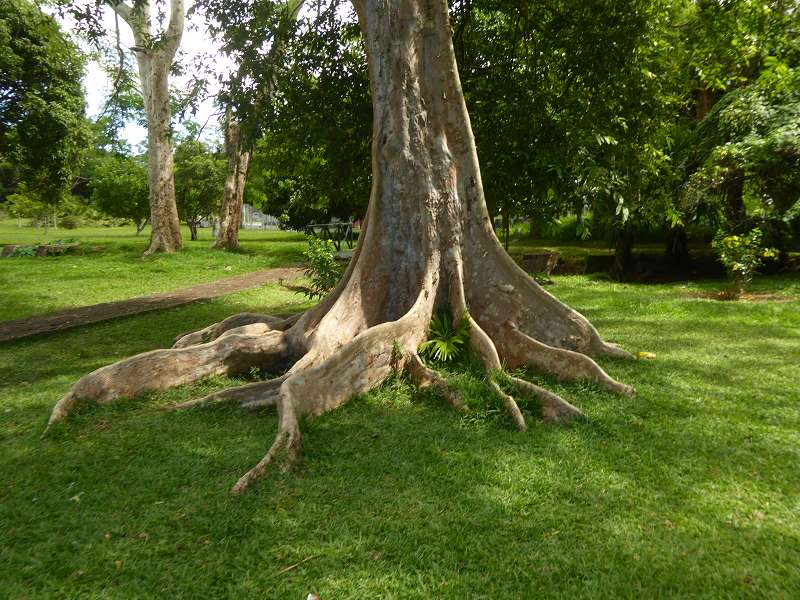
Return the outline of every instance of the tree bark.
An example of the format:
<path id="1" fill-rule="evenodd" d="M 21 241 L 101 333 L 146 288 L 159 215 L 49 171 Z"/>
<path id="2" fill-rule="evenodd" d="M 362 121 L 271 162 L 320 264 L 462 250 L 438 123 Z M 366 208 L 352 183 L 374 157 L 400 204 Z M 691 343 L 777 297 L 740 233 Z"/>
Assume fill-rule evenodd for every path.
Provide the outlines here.
<path id="1" fill-rule="evenodd" d="M 137 45 L 135 49 L 147 120 L 148 140 L 148 175 L 151 233 L 150 244 L 146 254 L 177 251 L 183 246 L 175 197 L 174 172 L 171 137 L 171 113 L 168 81 L 169 71 L 182 36 L 184 25 L 184 11 L 183 0 L 170 0 L 170 21 L 161 39 L 155 39 L 150 22 L 150 3 L 146 1 L 137 2 L 131 7 L 123 2 L 113 5 L 113 9 L 129 24 Z"/>
<path id="2" fill-rule="evenodd" d="M 686 229 L 682 225 L 678 225 L 669 229 L 667 233 L 666 254 L 672 264 L 681 267 L 686 267 L 690 259 Z"/>
<path id="3" fill-rule="evenodd" d="M 225 148 L 227 160 L 227 169 L 223 201 L 220 212 L 219 226 L 214 247 L 219 249 L 234 250 L 239 247 L 239 229 L 242 221 L 243 197 L 250 157 L 250 152 L 244 148 L 240 123 L 228 112 L 225 129 Z"/>
<path id="4" fill-rule="evenodd" d="M 614 261 L 612 267 L 612 276 L 618 280 L 622 280 L 630 271 L 632 260 L 632 253 L 635 237 L 635 229 L 629 222 L 616 229 L 615 238 L 615 248 Z"/>
<path id="5" fill-rule="evenodd" d="M 408 369 L 421 386 L 438 380 L 433 372 L 419 370 L 416 355 L 435 310 L 449 310 L 454 322 L 469 321 L 470 346 L 484 367 L 490 389 L 518 429 L 526 429 L 525 418 L 513 398 L 497 384 L 499 380 L 539 399 L 541 418 L 552 422 L 581 414 L 574 406 L 544 389 L 504 373 L 503 369 L 528 366 L 566 380 L 588 379 L 607 390 L 631 395 L 633 389 L 610 378 L 589 355 L 631 357 L 624 350 L 603 341 L 588 320 L 544 291 L 504 251 L 495 234 L 487 211 L 475 146 L 456 67 L 445 0 L 355 0 L 367 52 L 373 100 L 373 182 L 368 212 L 351 262 L 338 286 L 313 309 L 288 319 L 245 313 L 179 338 L 171 349 L 141 354 L 93 372 L 77 382 L 52 410 L 50 425 L 60 421 L 81 401 L 111 402 L 150 390 L 161 390 L 212 375 L 243 374 L 253 367 L 286 373 L 273 381 L 255 383 L 182 404 L 181 408 L 213 402 L 235 402 L 243 406 L 275 406 L 279 417 L 278 434 L 266 455 L 232 487 L 232 493 L 241 493 L 280 456 L 291 462 L 301 447 L 301 418 L 320 415 L 377 386 L 392 373 Z"/>
<path id="6" fill-rule="evenodd" d="M 508 251 L 509 247 L 510 229 L 510 219 L 508 203 L 504 202 L 502 206 L 502 210 L 501 214 L 502 220 L 503 244 L 505 250 Z"/>
<path id="7" fill-rule="evenodd" d="M 744 173 L 738 170 L 733 170 L 726 178 L 723 185 L 726 199 L 726 216 L 729 221 L 732 228 L 736 230 L 743 224 L 746 219 L 746 209 L 743 198 L 744 194 L 744 186 L 745 180 Z"/>

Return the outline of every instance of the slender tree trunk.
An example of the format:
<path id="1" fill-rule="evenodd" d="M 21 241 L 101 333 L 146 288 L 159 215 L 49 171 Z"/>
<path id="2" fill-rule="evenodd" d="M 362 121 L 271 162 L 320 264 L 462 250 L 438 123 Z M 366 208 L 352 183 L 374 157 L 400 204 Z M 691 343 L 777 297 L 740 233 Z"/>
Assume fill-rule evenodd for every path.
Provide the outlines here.
<path id="1" fill-rule="evenodd" d="M 227 159 L 227 169 L 223 201 L 220 212 L 218 231 L 214 248 L 233 250 L 239 247 L 239 229 L 242 222 L 243 198 L 250 156 L 250 152 L 243 147 L 241 126 L 229 112 L 225 129 L 225 148 Z"/>
<path id="2" fill-rule="evenodd" d="M 510 219 L 508 205 L 507 203 L 503 203 L 502 212 L 502 222 L 503 242 L 504 248 L 507 252 L 509 248 L 510 228 Z"/>
<path id="3" fill-rule="evenodd" d="M 187 224 L 190 230 L 190 239 L 195 242 L 198 238 L 198 231 L 197 233 L 198 225 L 198 221 L 194 220 L 187 220 Z"/>
<path id="4" fill-rule="evenodd" d="M 145 105 L 147 116 L 148 142 L 148 174 L 151 232 L 151 239 L 147 253 L 178 251 L 182 246 L 182 241 L 179 218 L 176 204 L 174 182 L 174 168 L 171 139 L 171 116 L 168 83 L 168 71 L 171 61 L 166 60 L 161 51 L 157 50 L 147 54 L 141 53 L 137 55 L 143 88 Z"/>
<path id="5" fill-rule="evenodd" d="M 635 229 L 629 222 L 617 229 L 615 239 L 615 248 L 614 261 L 612 267 L 612 276 L 616 279 L 621 280 L 629 273 L 632 261 L 632 253 L 635 236 Z"/>
<path id="6" fill-rule="evenodd" d="M 220 212 L 219 230 L 216 237 L 215 248 L 231 250 L 238 248 L 239 244 L 238 238 L 239 230 L 242 221 L 243 197 L 249 165 L 251 140 L 244 139 L 240 124 L 229 108 L 226 115 L 225 148 L 228 162 L 223 201 Z M 276 35 L 267 57 L 267 62 L 274 68 L 284 49 L 287 38 Z M 296 21 L 304 0 L 286 1 L 283 25 L 288 25 Z M 254 102 L 257 105 L 270 100 L 274 92 L 275 78 L 271 77 L 262 83 Z M 279 31 L 284 27 L 279 26 Z"/>
<path id="7" fill-rule="evenodd" d="M 273 380 L 223 391 L 176 407 L 226 401 L 249 406 L 274 406 L 278 413 L 278 432 L 267 454 L 233 486 L 232 493 L 241 493 L 280 456 L 290 461 L 300 452 L 302 419 L 323 414 L 382 383 L 391 373 L 405 370 L 420 387 L 432 386 L 456 409 L 467 410 L 447 381 L 421 363 L 417 353 L 435 310 L 446 309 L 457 324 L 463 319 L 469 324 L 470 345 L 484 368 L 488 386 L 517 428 L 525 431 L 527 421 L 513 398 L 496 383 L 501 376 L 514 388 L 539 397 L 541 417 L 549 423 L 581 414 L 579 410 L 551 392 L 502 371 L 526 365 L 568 380 L 590 379 L 609 391 L 631 395 L 633 389 L 612 379 L 589 355 L 631 356 L 603 339 L 587 320 L 543 290 L 503 251 L 488 216 L 474 142 L 456 67 L 446 0 L 355 0 L 368 57 L 373 101 L 372 189 L 368 211 L 352 261 L 337 287 L 314 308 L 288 319 L 244 313 L 179 338 L 171 349 L 144 353 L 100 369 L 78 381 L 53 409 L 50 424 L 65 418 L 78 402 L 90 399 L 108 403 L 149 390 L 161 390 L 214 375 L 246 373 L 253 367 L 285 374 Z"/>
<path id="8" fill-rule="evenodd" d="M 122 0 L 110 4 L 113 9 L 131 28 L 136 44 L 135 49 L 147 120 L 148 136 L 148 174 L 151 232 L 150 244 L 146 254 L 178 251 L 182 246 L 180 223 L 176 206 L 173 173 L 174 169 L 171 140 L 171 116 L 168 77 L 172 62 L 181 40 L 184 26 L 184 9 L 183 0 L 169 0 L 169 22 L 161 37 L 151 29 L 149 0 L 139 0 L 131 5 Z"/>
<path id="9" fill-rule="evenodd" d="M 742 225 L 746 218 L 746 210 L 743 199 L 745 178 L 742 172 L 737 170 L 727 177 L 724 184 L 724 190 L 726 198 L 726 216 L 734 230 L 738 229 Z"/>
<path id="10" fill-rule="evenodd" d="M 696 96 L 696 100 L 695 117 L 698 122 L 704 119 L 714 104 L 714 95 L 712 91 L 706 87 L 705 83 L 702 83 L 700 88 L 697 89 Z"/>
<path id="11" fill-rule="evenodd" d="M 685 267 L 689 262 L 689 257 L 688 240 L 685 228 L 678 224 L 677 226 L 670 228 L 667 234 L 666 254 L 672 264 L 681 267 Z"/>

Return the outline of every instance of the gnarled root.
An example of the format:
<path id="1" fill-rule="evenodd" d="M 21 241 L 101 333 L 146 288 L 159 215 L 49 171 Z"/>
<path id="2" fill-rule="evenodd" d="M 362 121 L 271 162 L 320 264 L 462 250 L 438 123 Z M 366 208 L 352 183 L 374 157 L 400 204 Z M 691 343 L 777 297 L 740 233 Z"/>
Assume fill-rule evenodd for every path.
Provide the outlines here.
<path id="1" fill-rule="evenodd" d="M 283 468 L 288 469 L 295 460 L 300 449 L 302 437 L 291 396 L 284 396 L 279 399 L 278 407 L 279 417 L 279 429 L 274 441 L 266 455 L 237 481 L 230 491 L 231 495 L 238 495 L 242 493 L 258 478 L 263 475 L 276 456 L 282 452 L 286 452 Z"/>
<path id="2" fill-rule="evenodd" d="M 594 381 L 607 390 L 629 396 L 634 394 L 634 389 L 613 379 L 591 358 L 578 352 L 553 347 L 538 341 L 521 332 L 513 323 L 507 322 L 503 332 L 502 352 L 509 368 L 525 365 L 552 375 L 561 380 L 571 381 L 586 379 Z"/>
<path id="3" fill-rule="evenodd" d="M 290 374 L 281 385 L 276 404 L 279 415 L 279 429 L 274 442 L 262 460 L 239 480 L 231 490 L 231 494 L 240 494 L 256 479 L 263 474 L 279 452 L 287 450 L 286 466 L 292 463 L 299 449 L 301 437 L 297 420 L 303 416 L 313 417 L 337 408 L 356 395 L 367 392 L 386 379 L 390 374 L 396 361 L 397 346 L 403 349 L 416 348 L 421 340 L 421 325 L 430 317 L 429 306 L 420 299 L 410 311 L 401 319 L 369 328 L 318 365 Z"/>
<path id="4" fill-rule="evenodd" d="M 411 353 L 406 357 L 405 367 L 406 371 L 412 380 L 419 389 L 430 387 L 443 397 L 451 407 L 460 412 L 467 412 L 468 408 L 462 400 L 458 391 L 448 384 L 442 376 L 425 366 L 419 357 L 416 353 Z"/>
<path id="5" fill-rule="evenodd" d="M 510 376 L 508 377 L 517 387 L 534 395 L 539 399 L 540 405 L 540 413 L 542 420 L 548 423 L 556 423 L 571 419 L 575 417 L 583 416 L 583 413 L 577 408 L 559 396 L 532 383 L 516 377 Z"/>
<path id="6" fill-rule="evenodd" d="M 99 369 L 85 376 L 73 385 L 67 394 L 56 404 L 49 419 L 48 426 L 65 418 L 80 400 L 92 400 L 102 403 L 109 403 L 121 398 L 132 398 L 146 391 L 160 391 L 215 375 L 235 375 L 246 371 L 252 367 L 264 368 L 269 371 L 279 371 L 285 368 L 289 350 L 283 332 L 273 331 L 258 335 L 236 334 L 219 338 L 213 342 L 182 348 L 159 350 L 143 353 Z"/>
<path id="7" fill-rule="evenodd" d="M 212 341 L 227 333 L 235 332 L 244 333 L 262 333 L 273 330 L 283 331 L 296 322 L 303 313 L 284 318 L 263 314 L 246 312 L 230 316 L 218 323 L 214 323 L 200 330 L 179 335 L 175 339 L 172 348 L 184 348 Z"/>
<path id="8" fill-rule="evenodd" d="M 168 406 L 165 410 L 172 411 L 224 403 L 237 403 L 244 408 L 253 408 L 265 406 L 272 406 L 276 404 L 281 384 L 288 378 L 288 374 L 271 380 L 256 382 L 215 392 L 204 397 Z"/>

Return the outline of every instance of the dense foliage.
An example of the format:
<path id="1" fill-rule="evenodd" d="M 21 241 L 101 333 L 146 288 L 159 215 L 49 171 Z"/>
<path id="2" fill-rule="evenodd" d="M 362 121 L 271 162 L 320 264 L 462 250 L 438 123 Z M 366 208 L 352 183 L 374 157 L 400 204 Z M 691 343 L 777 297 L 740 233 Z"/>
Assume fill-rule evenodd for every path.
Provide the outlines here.
<path id="1" fill-rule="evenodd" d="M 141 232 L 149 216 L 149 210 L 146 162 L 139 157 L 111 155 L 97 161 L 91 175 L 91 199 L 98 209 L 112 217 L 134 221 L 138 232 Z"/>
<path id="2" fill-rule="evenodd" d="M 60 29 L 56 21 L 27 0 L 4 0 L 0 5 L 0 162 L 3 168 L 4 187 L 14 189 L 29 201 L 52 205 L 58 203 L 69 190 L 89 141 L 88 127 L 84 115 L 84 96 L 81 83 L 85 57 Z"/>
<path id="3" fill-rule="evenodd" d="M 189 226 L 192 241 L 197 239 L 197 230 L 203 219 L 216 216 L 221 202 L 225 175 L 225 162 L 203 142 L 189 138 L 178 144 L 175 150 L 175 180 L 176 200 L 180 218 Z"/>
<path id="4" fill-rule="evenodd" d="M 713 0 L 533 1 L 453 0 L 450 5 L 454 46 L 479 153 L 490 211 L 510 231 L 513 223 L 525 219 L 533 235 L 602 240 L 616 245 L 615 271 L 622 276 L 628 268 L 635 240 L 664 240 L 673 259 L 686 259 L 691 236 L 708 243 L 716 231 L 739 236 L 757 227 L 782 256 L 797 246 L 800 235 L 800 50 L 796 1 Z M 278 2 L 274 0 L 201 0 L 193 9 L 236 67 L 217 74 L 220 106 L 241 123 L 246 147 L 253 149 L 244 199 L 295 229 L 312 222 L 363 217 L 370 191 L 371 103 L 366 61 L 355 16 L 345 0 Z M 45 163 L 61 190 L 75 172 L 83 127 L 13 129 L 7 125 L 26 103 L 3 101 L 3 185 L 18 187 L 15 208 L 34 216 Z M 130 180 L 141 160 L 115 138 L 124 117 L 136 109 L 128 77 L 117 88 L 113 107 L 96 125 L 96 155 L 75 182 L 75 191 L 109 215 L 136 220 L 146 213 L 137 200 L 146 182 Z M 14 0 L 4 12 L 4 23 L 25 21 L 28 38 L 45 36 L 52 49 L 36 54 L 40 70 L 27 68 L 7 94 L 47 79 L 52 94 L 69 92 L 78 104 L 62 103 L 46 117 L 62 121 L 64 109 L 80 116 L 80 57 L 50 21 L 21 0 Z M 195 141 L 177 150 L 180 217 L 194 226 L 216 210 L 219 189 L 217 152 Z M 0 54 L 10 73 L 16 68 L 25 36 L 13 36 L 15 42 Z M 61 145 L 32 137 L 24 145 L 22 131 L 66 135 Z M 38 148 L 41 158 L 24 154 L 24 148 Z M 111 174 L 118 179 L 118 192 L 111 191 Z"/>
<path id="5" fill-rule="evenodd" d="M 743 292 L 754 276 L 758 267 L 766 260 L 773 259 L 777 255 L 773 249 L 764 247 L 762 243 L 762 232 L 758 229 L 754 229 L 745 235 L 725 235 L 721 233 L 713 240 L 713 245 L 728 273 L 731 283 L 727 294 L 732 298 L 737 298 Z"/>

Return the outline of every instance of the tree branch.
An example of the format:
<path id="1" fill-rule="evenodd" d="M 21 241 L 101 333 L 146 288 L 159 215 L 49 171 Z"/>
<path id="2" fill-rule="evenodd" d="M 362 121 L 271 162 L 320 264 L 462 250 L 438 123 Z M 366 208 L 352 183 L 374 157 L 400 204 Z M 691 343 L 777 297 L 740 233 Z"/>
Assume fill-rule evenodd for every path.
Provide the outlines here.
<path id="1" fill-rule="evenodd" d="M 179 46 L 184 28 L 185 13 L 183 0 L 170 0 L 170 19 L 169 24 L 165 33 L 165 48 L 171 53 L 175 52 Z"/>
<path id="2" fill-rule="evenodd" d="M 126 23 L 133 28 L 131 24 L 131 19 L 133 11 L 132 7 L 124 2 L 125 1 L 121 1 L 116 3 L 111 5 L 111 6 L 115 13 L 117 15 L 127 22 Z"/>

